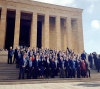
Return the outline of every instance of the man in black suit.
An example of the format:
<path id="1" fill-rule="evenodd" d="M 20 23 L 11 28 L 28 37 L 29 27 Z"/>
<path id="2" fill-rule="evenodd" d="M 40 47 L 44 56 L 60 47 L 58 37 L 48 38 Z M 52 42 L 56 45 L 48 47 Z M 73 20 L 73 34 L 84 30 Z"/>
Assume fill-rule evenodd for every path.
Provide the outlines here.
<path id="1" fill-rule="evenodd" d="M 91 52 L 89 56 L 88 55 L 88 60 L 90 64 L 90 68 L 93 68 L 93 58 Z"/>
<path id="2" fill-rule="evenodd" d="M 20 63 L 20 68 L 19 75 L 19 79 L 21 79 L 21 76 L 23 80 L 24 78 L 25 69 L 27 65 L 28 64 L 26 59 L 26 55 L 24 54 L 23 58 L 21 58 Z"/>
<path id="3" fill-rule="evenodd" d="M 84 51 L 81 55 L 81 59 L 84 60 L 86 60 L 86 55 Z"/>
<path id="4" fill-rule="evenodd" d="M 46 78 L 48 78 L 50 74 L 50 60 L 48 56 L 45 63 L 46 73 Z"/>
<path id="5" fill-rule="evenodd" d="M 9 63 L 12 64 L 12 59 L 14 51 L 13 50 L 11 46 L 10 49 L 8 51 L 8 65 Z"/>
<path id="6" fill-rule="evenodd" d="M 14 52 L 14 56 L 13 63 L 16 63 L 16 61 L 18 57 L 18 49 L 17 46 Z"/>
<path id="7" fill-rule="evenodd" d="M 64 66 L 65 68 L 66 78 L 68 78 L 68 72 L 69 68 L 68 57 L 66 57 L 65 60 Z"/>
<path id="8" fill-rule="evenodd" d="M 31 55 L 28 61 L 27 68 L 28 69 L 27 72 L 27 78 L 30 79 L 31 79 L 33 72 L 33 61 Z"/>
<path id="9" fill-rule="evenodd" d="M 50 65 L 51 74 L 51 78 L 54 78 L 56 66 L 55 61 L 55 59 L 53 58 Z"/>
<path id="10" fill-rule="evenodd" d="M 73 64 L 72 57 L 69 57 L 68 61 L 69 65 L 68 76 L 68 78 L 72 78 L 73 74 Z"/>
<path id="11" fill-rule="evenodd" d="M 40 70 L 39 67 L 39 61 L 40 63 L 39 58 L 37 54 L 36 58 L 33 63 L 33 67 L 34 71 L 33 78 L 37 79 L 38 75 L 38 71 Z"/>
<path id="12" fill-rule="evenodd" d="M 77 78 L 80 78 L 81 72 L 81 64 L 79 59 L 78 58 L 77 56 L 76 58 L 76 65 L 75 63 L 77 72 Z"/>
<path id="13" fill-rule="evenodd" d="M 64 78 L 64 62 L 63 57 L 60 57 L 59 66 L 60 74 L 60 78 Z"/>

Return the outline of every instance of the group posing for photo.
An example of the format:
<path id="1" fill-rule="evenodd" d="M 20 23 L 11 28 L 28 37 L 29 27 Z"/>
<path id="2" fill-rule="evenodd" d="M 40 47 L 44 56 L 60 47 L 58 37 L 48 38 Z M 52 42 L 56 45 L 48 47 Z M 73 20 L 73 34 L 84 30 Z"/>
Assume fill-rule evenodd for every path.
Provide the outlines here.
<path id="1" fill-rule="evenodd" d="M 46 78 L 55 78 L 57 76 L 61 78 L 83 78 L 90 77 L 90 68 L 92 64 L 91 62 L 91 65 L 89 65 L 90 63 L 87 62 L 86 57 L 86 53 L 84 52 L 80 55 L 75 54 L 73 51 L 68 48 L 67 48 L 65 52 L 63 51 L 58 51 L 54 49 L 55 50 L 49 49 L 38 48 L 34 49 L 36 48 L 31 49 L 30 47 L 28 48 L 29 47 L 23 48 L 17 48 L 13 50 L 11 46 L 10 49 L 8 51 L 8 64 L 16 63 L 16 68 L 19 68 L 19 79 L 25 79 L 25 78 L 29 79 Z M 13 57 L 14 54 L 14 59 Z M 12 60 L 13 58 L 13 62 Z"/>

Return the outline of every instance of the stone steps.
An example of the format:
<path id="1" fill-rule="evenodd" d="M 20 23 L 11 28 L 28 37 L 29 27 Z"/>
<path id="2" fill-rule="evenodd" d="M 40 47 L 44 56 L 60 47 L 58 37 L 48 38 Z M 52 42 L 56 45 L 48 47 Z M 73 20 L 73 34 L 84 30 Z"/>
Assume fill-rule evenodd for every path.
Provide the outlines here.
<path id="1" fill-rule="evenodd" d="M 74 79 L 70 78 L 66 79 L 67 78 L 61 79 L 60 80 L 59 76 L 55 76 L 55 78 L 54 79 L 50 78 L 46 79 L 40 79 L 34 80 L 36 79 L 29 79 L 31 80 L 27 79 L 23 80 L 18 80 L 19 70 L 20 69 L 16 69 L 16 65 L 14 64 L 7 64 L 7 52 L 0 52 L 0 84 L 2 84 L 9 83 L 7 84 L 12 83 L 12 84 L 15 83 L 17 84 L 18 82 L 19 84 L 22 83 L 46 83 L 50 82 L 48 83 L 55 82 L 75 82 L 90 81 L 95 81 L 100 80 L 100 73 L 97 73 L 96 70 L 91 70 L 91 78 L 83 78 L 77 79 L 79 78 L 72 78 Z"/>

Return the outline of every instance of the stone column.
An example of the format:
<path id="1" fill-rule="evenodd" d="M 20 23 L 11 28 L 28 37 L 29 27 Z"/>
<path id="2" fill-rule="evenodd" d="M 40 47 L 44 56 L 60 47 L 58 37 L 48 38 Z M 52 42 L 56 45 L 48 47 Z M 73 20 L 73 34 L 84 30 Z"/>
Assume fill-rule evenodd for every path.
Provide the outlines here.
<path id="1" fill-rule="evenodd" d="M 71 22 L 71 18 L 69 16 L 66 20 L 66 29 L 67 35 L 66 33 L 67 37 L 67 45 L 69 49 L 73 50 L 72 45 L 72 33 Z"/>
<path id="2" fill-rule="evenodd" d="M 30 35 L 31 33 L 30 42 L 30 46 L 31 48 L 35 47 L 36 49 L 37 45 L 37 13 L 35 12 L 33 12 L 33 15 L 31 28 L 31 32 Z"/>
<path id="3" fill-rule="evenodd" d="M 49 14 L 45 14 L 44 23 L 44 48 L 49 48 Z"/>
<path id="4" fill-rule="evenodd" d="M 15 25 L 14 38 L 14 44 L 13 48 L 15 48 L 19 46 L 19 42 L 20 30 L 20 10 L 16 10 L 16 16 L 15 21 Z"/>
<path id="5" fill-rule="evenodd" d="M 61 32 L 60 28 L 61 30 L 60 25 L 60 16 L 56 16 L 56 34 L 55 32 L 56 38 L 56 44 L 55 42 L 57 50 L 61 50 Z"/>
<path id="6" fill-rule="evenodd" d="M 2 8 L 1 13 L 0 28 L 0 49 L 4 48 L 5 43 L 6 31 L 6 20 L 7 8 Z"/>
<path id="7" fill-rule="evenodd" d="M 77 38 L 78 42 L 78 53 L 82 53 L 84 50 L 84 46 L 83 33 L 82 21 L 82 17 L 81 17 L 77 19 L 77 33 L 78 31 L 77 35 L 78 33 L 78 40 Z"/>
<path id="8" fill-rule="evenodd" d="M 66 31 L 63 32 L 65 32 L 64 35 L 64 51 L 66 51 L 67 47 L 67 38 Z"/>

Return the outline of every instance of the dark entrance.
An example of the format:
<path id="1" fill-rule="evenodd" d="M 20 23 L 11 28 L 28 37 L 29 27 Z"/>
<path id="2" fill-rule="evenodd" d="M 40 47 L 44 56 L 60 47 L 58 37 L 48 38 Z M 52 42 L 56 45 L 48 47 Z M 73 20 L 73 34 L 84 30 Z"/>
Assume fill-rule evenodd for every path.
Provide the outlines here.
<path id="1" fill-rule="evenodd" d="M 6 22 L 6 31 L 5 44 L 5 48 L 8 49 L 9 49 L 10 46 L 14 47 L 13 46 L 14 39 L 14 35 L 15 23 L 15 13 L 17 12 L 13 11 L 9 11 L 8 9 L 7 13 Z"/>
<path id="2" fill-rule="evenodd" d="M 38 21 L 37 24 L 37 47 L 40 48 L 41 48 L 42 42 L 42 21 Z"/>
<path id="3" fill-rule="evenodd" d="M 19 42 L 19 46 L 21 46 L 26 47 L 24 46 L 29 47 L 30 45 L 30 36 L 31 24 L 32 18 L 32 14 L 26 13 L 21 13 L 20 26 L 20 35 Z"/>

